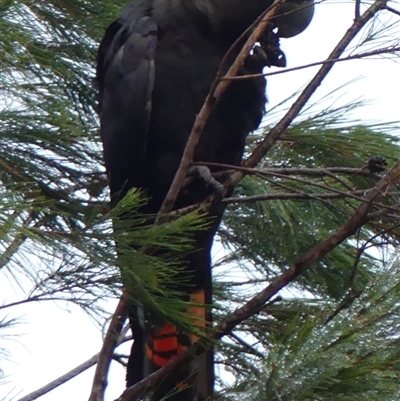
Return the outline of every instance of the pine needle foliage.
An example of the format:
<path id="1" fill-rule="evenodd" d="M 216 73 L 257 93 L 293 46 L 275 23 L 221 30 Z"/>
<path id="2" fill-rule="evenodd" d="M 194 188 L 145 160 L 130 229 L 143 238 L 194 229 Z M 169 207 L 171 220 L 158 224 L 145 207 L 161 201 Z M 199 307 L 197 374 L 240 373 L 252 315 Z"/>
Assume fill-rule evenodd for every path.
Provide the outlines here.
<path id="1" fill-rule="evenodd" d="M 96 50 L 105 28 L 118 14 L 126 1 L 92 0 L 2 0 L 0 4 L 0 250 L 0 279 L 19 284 L 26 292 L 26 298 L 0 306 L 1 313 L 11 313 L 13 305 L 46 300 L 67 300 L 77 303 L 94 316 L 103 318 L 101 300 L 120 295 L 122 277 L 137 289 L 132 301 L 163 318 L 167 317 L 184 327 L 193 328 L 184 312 L 186 305 L 176 301 L 180 294 L 171 290 L 182 254 L 191 252 L 191 235 L 209 223 L 204 216 L 197 212 L 176 218 L 158 227 L 152 225 L 153 216 L 142 216 L 136 211 L 146 200 L 145 195 L 132 190 L 114 211 L 110 211 L 98 131 L 96 91 L 93 82 Z M 397 400 L 399 396 L 399 260 L 389 262 L 400 236 L 397 210 L 398 188 L 392 188 L 377 200 L 373 211 L 386 206 L 391 213 L 374 218 L 347 241 L 334 249 L 281 292 L 282 298 L 268 304 L 256 315 L 238 325 L 234 332 L 216 344 L 217 366 L 222 369 L 219 379 L 219 398 L 225 400 L 330 400 Z M 393 134 L 399 126 L 395 124 L 370 124 L 351 121 L 347 116 L 360 104 L 353 103 L 342 108 L 327 108 L 322 111 L 306 110 L 275 145 L 254 174 L 250 174 L 241 182 L 227 211 L 219 233 L 224 255 L 214 268 L 215 324 L 289 268 L 296 258 L 326 238 L 348 219 L 360 203 L 359 197 L 375 185 L 382 173 L 369 173 L 365 166 L 372 156 L 385 157 L 390 167 L 399 157 L 399 138 Z M 387 38 L 388 28 L 382 27 L 380 36 L 374 26 L 359 42 L 372 48 Z M 249 138 L 247 155 L 265 134 L 271 121 L 270 116 L 264 128 Z M 0 329 L 7 329 L 15 320 L 1 315 Z"/>
<path id="2" fill-rule="evenodd" d="M 398 298 L 400 285 L 399 278 L 399 263 L 397 259 L 389 268 L 381 270 L 364 290 L 362 296 L 356 300 L 350 308 L 344 311 L 328 322 L 326 311 L 306 307 L 298 309 L 297 314 L 285 326 L 282 331 L 276 332 L 268 337 L 268 348 L 263 348 L 261 343 L 257 344 L 258 355 L 252 355 L 252 371 L 241 371 L 241 381 L 230 396 L 221 398 L 228 400 L 269 400 L 298 401 L 319 400 L 323 401 L 344 400 L 396 400 L 400 394 L 398 385 L 400 354 L 399 331 L 400 318 Z M 252 388 L 251 392 L 240 390 Z"/>
<path id="3" fill-rule="evenodd" d="M 236 191 L 238 199 L 259 195 L 276 195 L 276 199 L 232 204 L 225 215 L 225 228 L 220 232 L 224 243 L 233 250 L 232 256 L 238 260 L 247 260 L 265 277 L 272 278 L 287 268 L 300 255 L 325 238 L 348 219 L 359 204 L 358 196 L 350 197 L 340 196 L 356 190 L 360 195 L 376 184 L 381 175 L 369 173 L 365 166 L 370 158 L 376 156 L 376 149 L 391 164 L 398 158 L 400 139 L 394 135 L 398 125 L 392 123 L 368 126 L 353 126 L 343 122 L 344 109 L 334 109 L 301 121 L 293 125 L 271 151 L 261 166 L 261 173 L 247 176 Z M 353 271 L 353 263 L 359 244 L 381 231 L 384 226 L 394 228 L 383 238 L 376 238 L 374 243 L 396 244 L 399 239 L 395 221 L 377 221 L 362 228 L 354 241 L 350 241 L 336 248 L 300 278 L 297 284 L 298 288 L 312 292 L 317 296 L 342 297 L 347 290 Z M 357 267 L 357 281 L 361 287 L 367 283 L 379 261 L 372 253 L 363 253 Z M 342 173 L 331 173 L 325 169 L 337 167 L 350 168 Z M 251 138 L 250 148 L 259 138 L 260 133 Z M 324 194 L 336 195 L 338 199 L 325 199 Z M 266 175 L 262 173 L 262 168 L 274 170 Z M 297 170 L 292 173 L 286 173 L 292 168 Z M 288 194 L 294 199 L 284 199 Z M 251 226 L 250 230 L 242 229 Z"/>
<path id="4" fill-rule="evenodd" d="M 389 264 L 390 256 L 399 243 L 398 220 L 394 211 L 387 219 L 377 219 L 364 226 L 349 240 L 337 247 L 282 292 L 283 299 L 261 311 L 257 316 L 239 325 L 231 338 L 219 345 L 219 364 L 236 378 L 232 388 L 221 378 L 221 400 L 396 400 L 399 394 L 397 312 L 398 260 Z M 325 110 L 323 114 L 300 119 L 275 146 L 255 173 L 247 176 L 238 187 L 233 202 L 228 209 L 220 233 L 225 248 L 231 250 L 223 257 L 232 267 L 215 276 L 220 309 L 216 315 L 217 320 L 249 298 L 290 267 L 297 257 L 328 237 L 353 214 L 359 203 L 359 199 L 340 195 L 354 191 L 367 192 L 379 179 L 381 174 L 367 172 L 366 164 L 377 152 L 391 164 L 399 158 L 399 138 L 395 135 L 397 124 L 352 125 L 342 117 L 349 105 L 342 109 Z M 392 198 L 388 193 L 378 201 L 386 205 L 397 204 L 397 187 Z M 249 140 L 249 151 L 260 138 L 260 132 Z M 337 198 L 323 198 L 327 194 L 336 194 Z M 231 281 L 226 278 L 234 271 Z"/>
<path id="5" fill-rule="evenodd" d="M 105 28 L 121 9 L 126 2 L 88 1 L 21 1 L 2 2 L 0 10 L 2 42 L 0 46 L 0 119 L 0 179 L 1 183 L 0 244 L 1 250 L 0 269 L 6 277 L 24 288 L 26 298 L 2 306 L 3 310 L 17 304 L 42 300 L 67 300 L 77 303 L 96 317 L 101 308 L 98 300 L 119 295 L 121 290 L 121 272 L 116 266 L 126 263 L 123 274 L 132 276 L 142 284 L 146 294 L 155 290 L 155 272 L 165 278 L 175 274 L 179 258 L 182 253 L 191 251 L 190 239 L 192 231 L 206 224 L 204 219 L 196 214 L 176 218 L 159 227 L 152 227 L 152 221 L 139 215 L 137 211 L 145 200 L 144 196 L 133 192 L 111 213 L 108 206 L 107 181 L 104 172 L 100 139 L 98 135 L 97 102 L 93 80 L 95 58 L 99 41 Z M 144 246 L 158 250 L 156 254 L 145 255 L 141 250 Z M 129 224 L 118 215 L 123 214 L 130 210 Z M 115 248 L 116 236 L 119 244 L 119 260 Z M 171 313 L 176 311 L 176 306 L 165 308 Z"/>

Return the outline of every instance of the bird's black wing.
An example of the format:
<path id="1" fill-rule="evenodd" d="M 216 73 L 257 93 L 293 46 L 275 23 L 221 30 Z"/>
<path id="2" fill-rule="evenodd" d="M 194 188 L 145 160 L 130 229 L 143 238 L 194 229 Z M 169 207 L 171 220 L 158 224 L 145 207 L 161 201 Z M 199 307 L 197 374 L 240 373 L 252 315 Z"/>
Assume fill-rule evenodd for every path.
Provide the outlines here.
<path id="1" fill-rule="evenodd" d="M 132 3 L 127 7 L 121 17 L 109 26 L 101 43 L 97 59 L 97 81 L 99 88 L 99 106 L 101 130 L 106 168 L 109 176 L 112 201 L 113 206 L 123 197 L 128 189 L 143 186 L 142 177 L 151 111 L 151 101 L 154 82 L 154 61 L 157 42 L 157 26 L 153 20 L 146 0 L 140 0 Z"/>

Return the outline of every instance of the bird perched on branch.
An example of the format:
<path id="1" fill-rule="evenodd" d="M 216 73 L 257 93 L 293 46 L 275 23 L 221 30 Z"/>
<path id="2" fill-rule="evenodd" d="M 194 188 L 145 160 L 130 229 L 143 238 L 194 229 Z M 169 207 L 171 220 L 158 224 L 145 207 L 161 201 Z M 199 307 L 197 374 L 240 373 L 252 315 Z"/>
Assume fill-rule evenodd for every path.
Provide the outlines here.
<path id="1" fill-rule="evenodd" d="M 143 188 L 150 200 L 140 211 L 149 214 L 157 213 L 165 197 L 179 164 L 195 119 L 203 104 L 226 52 L 256 19 L 272 4 L 272 0 L 136 0 L 127 5 L 119 18 L 108 27 L 99 49 L 97 60 L 97 76 L 101 130 L 106 168 L 108 174 L 112 205 L 116 205 L 131 188 Z M 232 82 L 209 116 L 194 153 L 194 161 L 238 165 L 241 161 L 247 135 L 259 126 L 265 107 L 265 78 L 260 77 Z M 134 340 L 127 370 L 127 385 L 131 386 L 164 365 L 190 344 L 182 344 L 182 333 L 171 323 L 152 322 L 148 325 L 139 319 L 136 308 L 131 308 L 129 315 Z M 292 37 L 302 32 L 310 24 L 314 9 L 313 0 L 291 0 L 283 3 L 269 29 L 269 34 L 260 39 L 260 46 L 266 52 L 253 52 L 240 69 L 240 74 L 260 73 L 263 67 L 280 63 L 279 37 Z M 211 267 L 210 252 L 214 236 L 223 214 L 224 205 L 216 204 L 210 213 L 214 221 L 209 228 L 195 234 L 194 242 L 195 250 L 181 261 L 187 281 L 179 286 L 187 299 L 211 305 Z M 165 398 L 171 401 L 205 400 L 212 393 L 214 379 L 212 355 L 211 351 L 197 359 L 190 368 L 181 371 L 158 386 L 151 399 L 157 401 Z M 174 208 L 179 208 L 200 202 L 212 192 L 208 182 L 194 170 L 191 184 L 179 194 Z M 270 37 L 275 37 L 278 54 L 275 60 L 268 48 Z M 203 320 L 210 321 L 209 311 L 204 308 L 199 312 Z M 236 46 L 233 57 L 241 50 Z"/>

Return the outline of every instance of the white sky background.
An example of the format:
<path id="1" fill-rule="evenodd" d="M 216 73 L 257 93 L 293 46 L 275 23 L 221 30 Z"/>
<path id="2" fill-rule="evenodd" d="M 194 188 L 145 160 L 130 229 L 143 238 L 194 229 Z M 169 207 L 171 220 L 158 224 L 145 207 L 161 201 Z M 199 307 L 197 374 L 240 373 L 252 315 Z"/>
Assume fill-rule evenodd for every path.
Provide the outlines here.
<path id="1" fill-rule="evenodd" d="M 4 397 L 8 401 L 19 398 L 35 390 L 60 376 L 97 353 L 101 346 L 101 334 L 98 328 L 88 316 L 73 304 L 62 308 L 51 302 L 19 306 L 6 311 L 9 317 L 23 316 L 24 324 L 16 326 L 14 330 L 22 335 L 16 339 L 10 340 L 0 337 L 0 347 L 6 348 L 10 354 L 10 361 L 2 360 L 0 365 L 8 375 L 9 384 L 0 387 L 0 400 Z M 362 76 L 365 78 L 348 86 L 333 96 L 332 101 L 342 95 L 335 105 L 343 104 L 356 99 L 368 100 L 370 104 L 355 112 L 352 116 L 368 122 L 374 121 L 379 122 L 400 120 L 400 67 L 398 63 L 377 56 L 372 60 L 358 60 L 342 62 L 336 65 L 328 78 L 317 91 L 314 97 L 315 100 L 355 78 Z M 354 1 L 331 1 L 317 6 L 313 22 L 306 32 L 289 40 L 282 40 L 282 47 L 286 54 L 289 68 L 317 61 L 324 60 L 351 24 L 354 16 Z M 308 82 L 318 69 L 313 68 L 301 71 L 269 77 L 268 87 L 269 108 L 283 100 Z M 94 368 L 90 370 L 41 398 L 42 401 L 86 401 L 89 395 Z M 106 401 L 114 400 L 122 391 L 124 385 L 125 371 L 114 363 L 109 380 L 110 384 L 107 394 Z M 8 303 L 20 299 L 24 296 L 17 287 L 7 289 L 5 277 L 0 275 L 1 284 L 0 303 Z M 387 12 L 381 21 L 400 20 L 399 16 L 391 16 Z M 400 30 L 398 26 L 391 31 L 392 37 L 400 38 Z M 390 3 L 395 9 L 400 10 L 400 1 Z M 4 318 L 4 312 L 0 317 Z"/>

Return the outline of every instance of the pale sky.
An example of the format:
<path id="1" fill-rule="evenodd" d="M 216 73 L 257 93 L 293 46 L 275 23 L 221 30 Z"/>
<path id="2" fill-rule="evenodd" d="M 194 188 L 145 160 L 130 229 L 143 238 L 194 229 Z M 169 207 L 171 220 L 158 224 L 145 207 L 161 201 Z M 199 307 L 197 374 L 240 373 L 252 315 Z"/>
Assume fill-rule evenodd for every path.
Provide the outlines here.
<path id="1" fill-rule="evenodd" d="M 11 355 L 10 361 L 1 361 L 1 365 L 7 374 L 9 383 L 0 388 L 0 400 L 4 397 L 8 401 L 14 396 L 16 400 L 55 379 L 97 353 L 101 346 L 101 334 L 96 325 L 77 307 L 72 305 L 60 307 L 53 303 L 45 303 L 26 305 L 7 310 L 8 317 L 23 316 L 24 324 L 18 325 L 15 330 L 22 335 L 16 339 L 10 340 L 1 338 L 1 346 L 7 349 Z M 368 100 L 370 104 L 355 113 L 355 117 L 369 121 L 393 121 L 400 120 L 399 115 L 400 71 L 398 63 L 377 57 L 372 60 L 357 60 L 336 65 L 328 78 L 314 95 L 316 99 L 351 80 L 363 76 L 364 78 L 352 84 L 334 96 L 340 105 L 352 100 L 359 99 Z M 307 31 L 297 37 L 281 42 L 288 61 L 288 68 L 324 59 L 330 52 L 352 22 L 354 11 L 353 2 L 330 1 L 317 6 L 314 19 Z M 318 68 L 312 68 L 307 70 L 269 77 L 267 86 L 269 102 L 268 108 L 278 103 L 307 83 Z M 39 399 L 45 401 L 86 401 L 89 395 L 94 368 Z M 114 366 L 111 373 L 106 401 L 111 401 L 118 397 L 123 390 L 125 373 L 121 367 Z M 2 283 L 0 302 L 5 303 L 21 299 L 22 293 L 17 289 L 6 288 L 4 277 L 0 276 Z M 393 37 L 400 37 L 400 30 L 398 26 L 393 29 Z M 400 3 L 392 1 L 392 6 L 400 11 Z M 400 17 L 392 16 L 391 21 L 400 20 Z M 0 319 L 6 315 L 0 312 Z M 385 15 L 384 21 L 390 16 Z"/>

